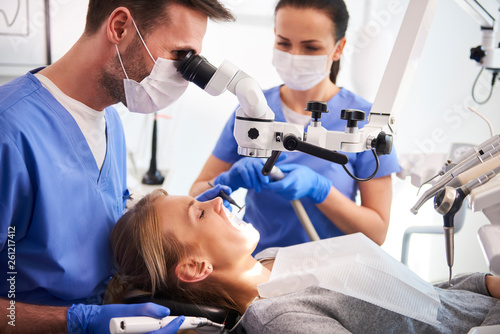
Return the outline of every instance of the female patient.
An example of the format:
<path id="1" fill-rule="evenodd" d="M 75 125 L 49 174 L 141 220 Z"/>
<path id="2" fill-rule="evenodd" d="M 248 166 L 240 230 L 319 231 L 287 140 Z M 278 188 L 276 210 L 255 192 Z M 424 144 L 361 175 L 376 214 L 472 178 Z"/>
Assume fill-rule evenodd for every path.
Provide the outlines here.
<path id="1" fill-rule="evenodd" d="M 127 290 L 138 289 L 152 292 L 158 298 L 166 298 L 200 304 L 217 305 L 233 308 L 244 315 L 241 323 L 247 333 L 384 333 L 397 331 L 403 333 L 465 333 L 475 326 L 500 324 L 500 278 L 482 274 L 467 275 L 453 280 L 454 286 L 448 289 L 430 286 L 437 297 L 437 321 L 432 324 L 388 309 L 345 294 L 316 286 L 306 287 L 293 292 L 268 298 L 260 298 L 257 287 L 269 281 L 273 265 L 271 261 L 264 265 L 251 256 L 259 237 L 258 232 L 249 225 L 240 226 L 230 221 L 223 208 L 222 200 L 218 198 L 207 202 L 198 202 L 194 198 L 185 196 L 170 196 L 162 190 L 157 190 L 143 198 L 118 221 L 111 234 L 111 245 L 119 272 L 109 284 L 107 294 L 112 302 L 120 302 Z M 275 271 L 280 266 L 279 259 L 274 264 Z"/>

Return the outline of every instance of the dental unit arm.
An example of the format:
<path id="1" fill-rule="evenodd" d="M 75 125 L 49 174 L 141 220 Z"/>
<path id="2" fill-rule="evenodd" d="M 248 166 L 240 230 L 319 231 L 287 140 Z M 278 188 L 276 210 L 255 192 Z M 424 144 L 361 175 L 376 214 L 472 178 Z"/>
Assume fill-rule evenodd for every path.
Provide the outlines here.
<path id="1" fill-rule="evenodd" d="M 439 178 L 430 189 L 425 192 L 411 209 L 412 213 L 417 214 L 421 206 L 428 200 L 433 197 L 436 210 L 443 215 L 446 253 L 450 274 L 450 284 L 452 271 L 454 252 L 454 225 L 453 220 L 456 213 L 462 205 L 464 199 L 470 194 L 471 190 L 478 187 L 488 181 L 500 171 L 500 135 L 495 135 L 464 154 L 455 162 L 449 161 L 443 166 L 443 170 L 438 174 Z M 500 47 L 495 41 L 497 25 L 499 14 L 500 0 L 455 0 L 464 9 L 480 24 L 483 35 L 483 45 L 471 49 L 470 59 L 475 60 L 482 68 L 493 72 L 492 86 L 493 86 L 498 72 L 500 72 Z M 413 19 L 419 22 L 424 22 L 430 19 L 436 10 L 437 0 L 429 0 L 426 4 L 422 1 L 421 6 L 426 7 L 427 17 L 417 15 Z M 420 0 L 412 0 L 410 4 L 415 3 Z M 407 16 L 412 14 L 408 8 Z"/>
<path id="2" fill-rule="evenodd" d="M 483 44 L 471 49 L 470 59 L 475 60 L 481 67 L 496 73 L 500 72 L 500 46 L 495 41 L 497 26 L 498 25 L 500 1 L 496 0 L 456 0 L 456 3 L 471 15 L 480 25 L 483 36 Z M 453 162 L 451 166 L 445 165 L 441 174 L 442 176 L 434 186 L 424 193 L 410 211 L 415 214 L 419 211 L 418 210 L 426 201 L 434 196 L 459 174 L 484 162 L 484 161 L 497 154 L 497 149 L 500 145 L 500 136 L 496 135 L 461 156 L 460 160 Z"/>

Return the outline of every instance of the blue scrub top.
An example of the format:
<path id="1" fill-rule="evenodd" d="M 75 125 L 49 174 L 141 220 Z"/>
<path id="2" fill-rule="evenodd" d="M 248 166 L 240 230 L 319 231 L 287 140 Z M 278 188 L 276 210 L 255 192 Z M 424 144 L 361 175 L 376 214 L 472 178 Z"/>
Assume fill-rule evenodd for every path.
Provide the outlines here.
<path id="1" fill-rule="evenodd" d="M 310 241 L 295 213 L 289 201 L 282 198 L 269 190 L 263 190 L 259 193 L 249 188 L 246 198 L 246 212 L 243 220 L 251 223 L 261 233 L 261 238 L 255 253 L 269 247 L 282 247 Z M 351 200 L 355 202 L 358 188 L 357 182 L 347 175 L 340 165 L 299 152 L 287 152 L 287 157 L 279 163 L 295 163 L 305 165 L 331 180 L 334 187 Z M 340 119 L 341 109 L 358 109 L 364 111 L 367 119 L 372 105 L 365 100 L 346 89 L 342 88 L 328 103 L 329 113 L 321 115 L 322 126 L 329 130 L 344 131 L 347 121 Z M 215 157 L 229 163 L 234 163 L 244 157 L 237 155 L 237 144 L 233 134 L 235 116 L 234 112 L 226 124 L 212 153 Z M 326 238 L 343 235 L 342 231 L 323 214 L 309 198 L 302 198 L 301 201 L 320 237 Z M 359 153 L 346 153 L 350 161 L 346 166 L 355 176 L 363 178 L 370 176 L 377 166 L 371 150 Z M 275 121 L 286 122 L 281 106 L 279 86 L 263 91 L 268 104 L 275 114 Z M 380 167 L 376 177 L 389 175 L 400 170 L 394 149 L 391 154 L 379 157 L 380 161 Z M 367 124 L 367 120 L 358 123 L 360 128 Z"/>
<path id="2" fill-rule="evenodd" d="M 100 171 L 83 134 L 72 116 L 41 84 L 31 72 L 0 87 L 0 288 L 1 296 L 12 300 L 51 305 L 70 305 L 77 302 L 96 303 L 104 291 L 111 274 L 112 262 L 109 238 L 113 226 L 123 213 L 128 193 L 126 186 L 126 159 L 125 140 L 121 121 L 115 109 L 110 107 L 105 110 L 107 145 L 106 157 Z"/>

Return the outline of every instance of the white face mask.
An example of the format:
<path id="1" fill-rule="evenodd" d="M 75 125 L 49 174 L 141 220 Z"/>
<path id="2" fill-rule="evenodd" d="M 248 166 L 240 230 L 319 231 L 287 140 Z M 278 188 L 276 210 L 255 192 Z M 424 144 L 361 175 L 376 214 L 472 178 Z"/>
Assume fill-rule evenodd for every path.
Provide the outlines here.
<path id="1" fill-rule="evenodd" d="M 129 79 L 122 62 L 117 45 L 115 45 L 121 65 L 127 79 L 123 79 L 127 107 L 131 112 L 147 114 L 156 112 L 168 106 L 177 100 L 185 91 L 189 83 L 187 80 L 183 79 L 181 74 L 176 70 L 180 62 L 161 58 L 159 58 L 155 61 L 140 34 L 134 21 L 132 21 L 142 42 L 155 64 L 150 74 L 139 83 L 135 80 Z"/>
<path id="2" fill-rule="evenodd" d="M 331 66 L 334 61 L 326 55 L 294 55 L 274 48 L 273 59 L 272 63 L 286 86 L 294 90 L 305 91 L 315 86 L 322 81 L 325 77 L 329 75 Z"/>

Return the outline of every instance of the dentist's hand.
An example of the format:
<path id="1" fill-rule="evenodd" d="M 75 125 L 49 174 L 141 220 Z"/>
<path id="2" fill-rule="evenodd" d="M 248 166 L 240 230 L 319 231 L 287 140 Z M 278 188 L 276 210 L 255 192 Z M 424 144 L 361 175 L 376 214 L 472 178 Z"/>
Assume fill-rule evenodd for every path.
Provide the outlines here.
<path id="1" fill-rule="evenodd" d="M 222 191 L 228 195 L 230 195 L 232 192 L 231 188 L 227 186 L 219 184 L 218 184 L 214 186 L 214 187 L 207 190 L 196 197 L 196 198 L 199 202 L 203 202 L 211 200 L 219 196 L 220 191 Z M 232 208 L 230 204 L 227 200 L 222 197 L 223 201 L 223 205 L 231 211 L 232 211 Z"/>
<path id="2" fill-rule="evenodd" d="M 151 303 L 145 303 L 143 304 L 136 304 L 124 305 L 120 304 L 100 305 L 88 305 L 80 304 L 71 306 L 67 312 L 67 323 L 68 333 L 97 333 L 95 334 L 109 333 L 110 319 L 116 317 L 145 316 L 152 317 L 160 319 L 169 315 L 171 311 L 166 307 Z M 182 315 L 171 322 L 166 327 L 151 333 L 158 334 L 172 334 L 176 333 L 184 320 Z"/>
<path id="3" fill-rule="evenodd" d="M 229 186 L 231 189 L 236 190 L 241 187 L 248 189 L 253 189 L 257 192 L 260 192 L 263 184 L 269 183 L 269 177 L 262 174 L 262 170 L 264 163 L 261 159 L 255 158 L 250 158 L 246 157 L 239 160 L 227 171 L 222 173 L 215 178 L 214 184 L 220 184 Z"/>
<path id="4" fill-rule="evenodd" d="M 305 197 L 309 197 L 316 204 L 323 202 L 328 195 L 332 186 L 332 182 L 328 179 L 309 168 L 309 167 L 297 164 L 285 164 L 281 165 L 277 165 L 285 175 L 283 179 L 263 185 L 263 189 L 271 190 L 286 199 L 291 201 Z"/>

